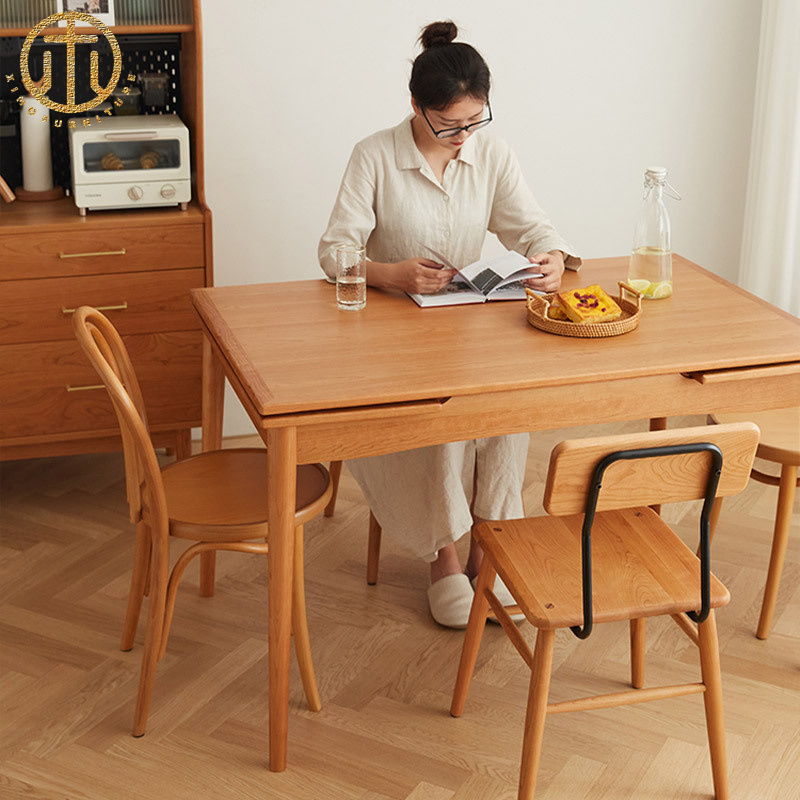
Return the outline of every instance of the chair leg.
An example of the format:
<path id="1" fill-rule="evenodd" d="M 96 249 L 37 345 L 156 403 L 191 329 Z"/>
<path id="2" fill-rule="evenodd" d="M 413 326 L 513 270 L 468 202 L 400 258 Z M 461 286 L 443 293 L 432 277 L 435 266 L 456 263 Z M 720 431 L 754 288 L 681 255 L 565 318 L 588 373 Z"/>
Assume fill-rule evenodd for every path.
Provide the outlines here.
<path id="1" fill-rule="evenodd" d="M 646 622 L 646 618 L 630 619 L 631 664 L 631 684 L 633 688 L 638 689 L 642 688 L 644 684 L 645 654 Z"/>
<path id="2" fill-rule="evenodd" d="M 321 703 L 315 678 L 307 622 L 304 585 L 303 526 L 298 526 L 295 530 L 295 551 L 293 569 L 292 629 L 296 654 L 300 670 L 301 677 L 309 709 L 314 712 L 321 710 Z"/>
<path id="3" fill-rule="evenodd" d="M 132 649 L 134 642 L 143 598 L 147 590 L 150 552 L 150 533 L 145 523 L 139 522 L 137 526 L 135 547 L 134 562 L 125 620 L 120 648 L 124 652 Z"/>
<path id="4" fill-rule="evenodd" d="M 155 533 L 151 538 L 152 543 L 150 557 L 151 582 L 148 606 L 148 617 L 141 672 L 135 712 L 134 716 L 133 735 L 137 737 L 144 735 L 149 711 L 153 685 L 161 644 L 166 596 L 169 549 L 166 533 L 158 537 Z"/>
<path id="5" fill-rule="evenodd" d="M 768 574 L 756 637 L 765 640 L 769 634 L 776 603 L 780 581 L 788 543 L 798 468 L 792 465 L 783 465 L 780 478 L 778 502 Z"/>
<path id="6" fill-rule="evenodd" d="M 705 711 L 713 779 L 716 800 L 728 800 L 727 764 L 719 652 L 714 609 L 711 610 L 706 621 L 698 625 L 698 629 L 702 679 L 706 688 L 704 695 Z"/>
<path id="7" fill-rule="evenodd" d="M 198 554 L 197 550 L 208 545 L 195 544 L 182 553 L 175 564 L 168 580 L 165 598 L 164 619 L 158 657 L 159 661 L 164 657 L 173 617 L 178 587 L 183 574 L 190 561 Z M 204 553 L 200 551 L 201 558 Z"/>
<path id="8" fill-rule="evenodd" d="M 478 577 L 463 645 L 451 706 L 450 712 L 453 717 L 461 717 L 474 670 L 487 617 L 489 606 L 484 590 L 494 584 L 496 573 L 488 558 L 484 558 Z"/>
<path id="9" fill-rule="evenodd" d="M 342 466 L 342 460 L 337 461 L 331 461 L 329 465 L 329 472 L 331 480 L 332 492 L 330 499 L 324 510 L 324 516 L 328 517 L 332 517 L 334 513 L 337 497 L 340 477 Z"/>
<path id="10" fill-rule="evenodd" d="M 214 596 L 215 588 L 215 572 L 216 554 L 213 550 L 202 553 L 200 557 L 200 571 L 199 594 L 202 597 L 210 597 Z"/>
<path id="11" fill-rule="evenodd" d="M 649 431 L 662 431 L 667 429 L 667 418 L 663 417 L 658 417 L 649 419 Z M 655 504 L 650 506 L 659 516 L 661 512 L 661 504 Z"/>
<path id="12" fill-rule="evenodd" d="M 164 620 L 162 628 L 161 641 L 158 658 L 159 661 L 164 657 L 172 622 L 179 583 L 188 564 L 199 555 L 220 550 L 266 554 L 268 549 L 265 538 L 265 544 L 260 544 L 253 542 L 238 542 L 220 543 L 198 542 L 191 546 L 180 555 L 173 568 L 167 583 L 164 608 Z"/>
<path id="13" fill-rule="evenodd" d="M 178 461 L 183 460 L 191 456 L 191 429 L 186 428 L 176 432 L 175 442 L 175 456 Z"/>
<path id="14" fill-rule="evenodd" d="M 532 800 L 535 790 L 545 723 L 551 674 L 555 631 L 540 629 L 537 634 L 526 715 L 519 788 L 518 800 Z"/>
<path id="15" fill-rule="evenodd" d="M 380 559 L 380 555 L 382 528 L 370 510 L 368 540 L 367 569 L 367 575 L 366 579 L 369 586 L 377 583 Z"/>

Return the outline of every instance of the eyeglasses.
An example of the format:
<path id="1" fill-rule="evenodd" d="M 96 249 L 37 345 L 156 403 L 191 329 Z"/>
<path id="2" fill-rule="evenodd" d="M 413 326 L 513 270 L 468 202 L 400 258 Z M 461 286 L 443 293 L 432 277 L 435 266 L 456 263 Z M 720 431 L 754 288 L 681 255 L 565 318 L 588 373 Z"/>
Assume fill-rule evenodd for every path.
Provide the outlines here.
<path id="1" fill-rule="evenodd" d="M 489 124 L 493 119 L 490 105 L 487 100 L 486 105 L 489 116 L 485 119 L 479 121 L 465 126 L 443 129 L 438 131 L 434 129 L 423 108 L 421 110 L 423 116 L 436 138 L 441 139 L 454 137 L 463 131 L 468 133 L 482 128 Z"/>

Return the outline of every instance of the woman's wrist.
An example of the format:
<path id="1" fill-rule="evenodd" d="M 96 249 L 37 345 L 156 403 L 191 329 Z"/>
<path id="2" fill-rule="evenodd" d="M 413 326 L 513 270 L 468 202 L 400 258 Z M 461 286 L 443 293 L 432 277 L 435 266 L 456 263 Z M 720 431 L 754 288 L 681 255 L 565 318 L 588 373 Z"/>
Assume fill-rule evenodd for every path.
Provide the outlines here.
<path id="1" fill-rule="evenodd" d="M 375 288 L 386 289 L 394 289 L 399 288 L 396 282 L 396 264 L 371 261 L 368 260 L 366 266 L 366 275 L 367 285 Z"/>

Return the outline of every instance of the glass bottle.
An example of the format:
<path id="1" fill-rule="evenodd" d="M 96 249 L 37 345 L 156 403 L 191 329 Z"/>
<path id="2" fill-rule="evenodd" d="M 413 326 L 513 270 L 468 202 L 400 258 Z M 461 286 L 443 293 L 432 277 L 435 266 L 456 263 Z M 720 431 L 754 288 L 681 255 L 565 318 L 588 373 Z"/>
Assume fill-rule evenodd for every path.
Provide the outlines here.
<path id="1" fill-rule="evenodd" d="M 676 199 L 681 198 L 667 182 L 667 170 L 662 167 L 646 168 L 644 185 L 645 189 L 644 200 L 635 228 L 627 282 L 649 299 L 660 299 L 670 297 L 672 293 L 672 259 L 670 222 L 663 200 L 664 192 Z"/>

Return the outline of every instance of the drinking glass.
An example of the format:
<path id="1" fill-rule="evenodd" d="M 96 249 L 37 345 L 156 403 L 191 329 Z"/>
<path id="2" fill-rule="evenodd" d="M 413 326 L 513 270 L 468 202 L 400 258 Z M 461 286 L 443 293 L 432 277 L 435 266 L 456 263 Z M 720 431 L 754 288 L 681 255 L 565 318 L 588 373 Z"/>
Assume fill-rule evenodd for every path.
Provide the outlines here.
<path id="1" fill-rule="evenodd" d="M 337 276 L 336 283 L 337 305 L 340 310 L 362 310 L 366 304 L 366 265 L 365 248 L 357 245 L 344 245 L 337 248 L 336 254 Z"/>

